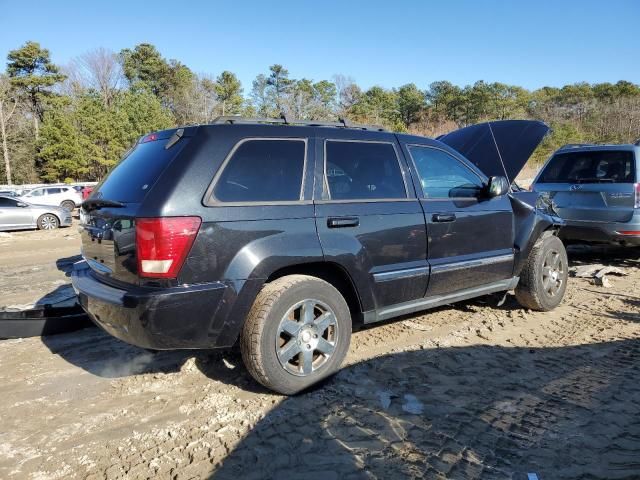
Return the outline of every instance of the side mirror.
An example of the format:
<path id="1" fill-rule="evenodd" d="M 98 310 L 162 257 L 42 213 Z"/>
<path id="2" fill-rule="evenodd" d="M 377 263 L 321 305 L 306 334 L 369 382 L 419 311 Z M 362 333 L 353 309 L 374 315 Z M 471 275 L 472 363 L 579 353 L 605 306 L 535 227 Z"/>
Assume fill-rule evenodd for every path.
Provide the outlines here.
<path id="1" fill-rule="evenodd" d="M 494 176 L 490 177 L 488 185 L 488 196 L 491 198 L 501 196 L 509 192 L 509 182 L 505 177 L 501 176 Z"/>
<path id="2" fill-rule="evenodd" d="M 21 202 L 17 202 L 16 205 L 18 207 L 25 208 L 29 206 L 28 204 Z"/>

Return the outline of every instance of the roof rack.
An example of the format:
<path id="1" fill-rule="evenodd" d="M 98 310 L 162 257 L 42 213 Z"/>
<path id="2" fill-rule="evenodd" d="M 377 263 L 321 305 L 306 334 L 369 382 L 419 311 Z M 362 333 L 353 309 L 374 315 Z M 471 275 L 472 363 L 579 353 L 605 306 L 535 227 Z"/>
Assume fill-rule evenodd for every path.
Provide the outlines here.
<path id="1" fill-rule="evenodd" d="M 347 128 L 371 131 L 387 131 L 384 127 L 376 125 L 371 125 L 353 124 L 345 118 L 339 118 L 339 122 L 330 122 L 292 119 L 282 112 L 280 118 L 251 117 L 231 116 L 220 116 L 214 119 L 210 124 L 249 124 L 262 123 L 287 125 L 328 127 Z"/>

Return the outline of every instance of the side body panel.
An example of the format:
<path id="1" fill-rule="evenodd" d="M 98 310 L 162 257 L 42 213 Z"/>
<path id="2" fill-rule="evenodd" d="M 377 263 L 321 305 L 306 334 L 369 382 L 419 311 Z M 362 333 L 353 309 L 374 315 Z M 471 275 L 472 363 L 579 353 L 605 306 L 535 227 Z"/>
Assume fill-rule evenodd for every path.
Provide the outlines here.
<path id="1" fill-rule="evenodd" d="M 36 228 L 37 213 L 37 207 L 28 206 L 26 207 L 18 207 L 17 205 L 20 201 L 14 198 L 8 198 L 2 197 L 0 200 L 0 230 L 6 230 Z"/>
<path id="2" fill-rule="evenodd" d="M 431 278 L 427 295 L 438 295 L 476 286 L 511 277 L 513 269 L 513 216 L 510 203 L 506 196 L 479 201 L 474 199 L 446 200 L 423 200 L 429 235 L 429 261 L 431 265 Z M 443 214 L 455 214 L 455 220 L 451 222 L 438 222 L 433 220 Z"/>
<path id="3" fill-rule="evenodd" d="M 30 208 L 23 208 L 8 206 L 0 206 L 0 229 L 6 230 L 17 229 L 21 229 L 35 227 L 35 223 L 34 223 Z"/>

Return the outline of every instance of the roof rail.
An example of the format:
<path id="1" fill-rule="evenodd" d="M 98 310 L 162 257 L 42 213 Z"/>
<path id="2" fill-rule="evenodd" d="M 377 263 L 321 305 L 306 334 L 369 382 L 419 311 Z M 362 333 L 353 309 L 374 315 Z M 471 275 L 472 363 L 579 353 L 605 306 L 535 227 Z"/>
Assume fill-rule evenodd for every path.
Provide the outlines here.
<path id="1" fill-rule="evenodd" d="M 353 124 L 346 119 L 340 118 L 338 122 L 333 122 L 290 119 L 287 114 L 282 113 L 280 118 L 252 117 L 230 116 L 220 116 L 214 119 L 210 124 L 250 124 L 261 123 L 304 126 L 334 127 L 339 128 L 347 128 L 372 131 L 387 131 L 384 127 L 376 125 L 369 125 Z"/>
<path id="2" fill-rule="evenodd" d="M 595 144 L 591 143 L 578 143 L 574 144 L 568 144 L 561 146 L 559 150 L 574 148 L 577 148 L 589 146 L 595 146 Z"/>

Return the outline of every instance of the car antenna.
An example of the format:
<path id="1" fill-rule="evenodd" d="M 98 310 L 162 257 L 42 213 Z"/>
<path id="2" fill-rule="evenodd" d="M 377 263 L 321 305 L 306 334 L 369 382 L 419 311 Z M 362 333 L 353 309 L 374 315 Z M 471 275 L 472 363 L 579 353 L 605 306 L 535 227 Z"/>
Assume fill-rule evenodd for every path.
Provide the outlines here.
<path id="1" fill-rule="evenodd" d="M 493 130 L 491 126 L 491 122 L 487 122 L 495 147 L 497 151 L 500 162 L 502 167 L 505 174 L 505 177 L 511 186 L 512 181 L 509 177 L 507 173 L 501 153 L 496 140 L 495 137 Z"/>

